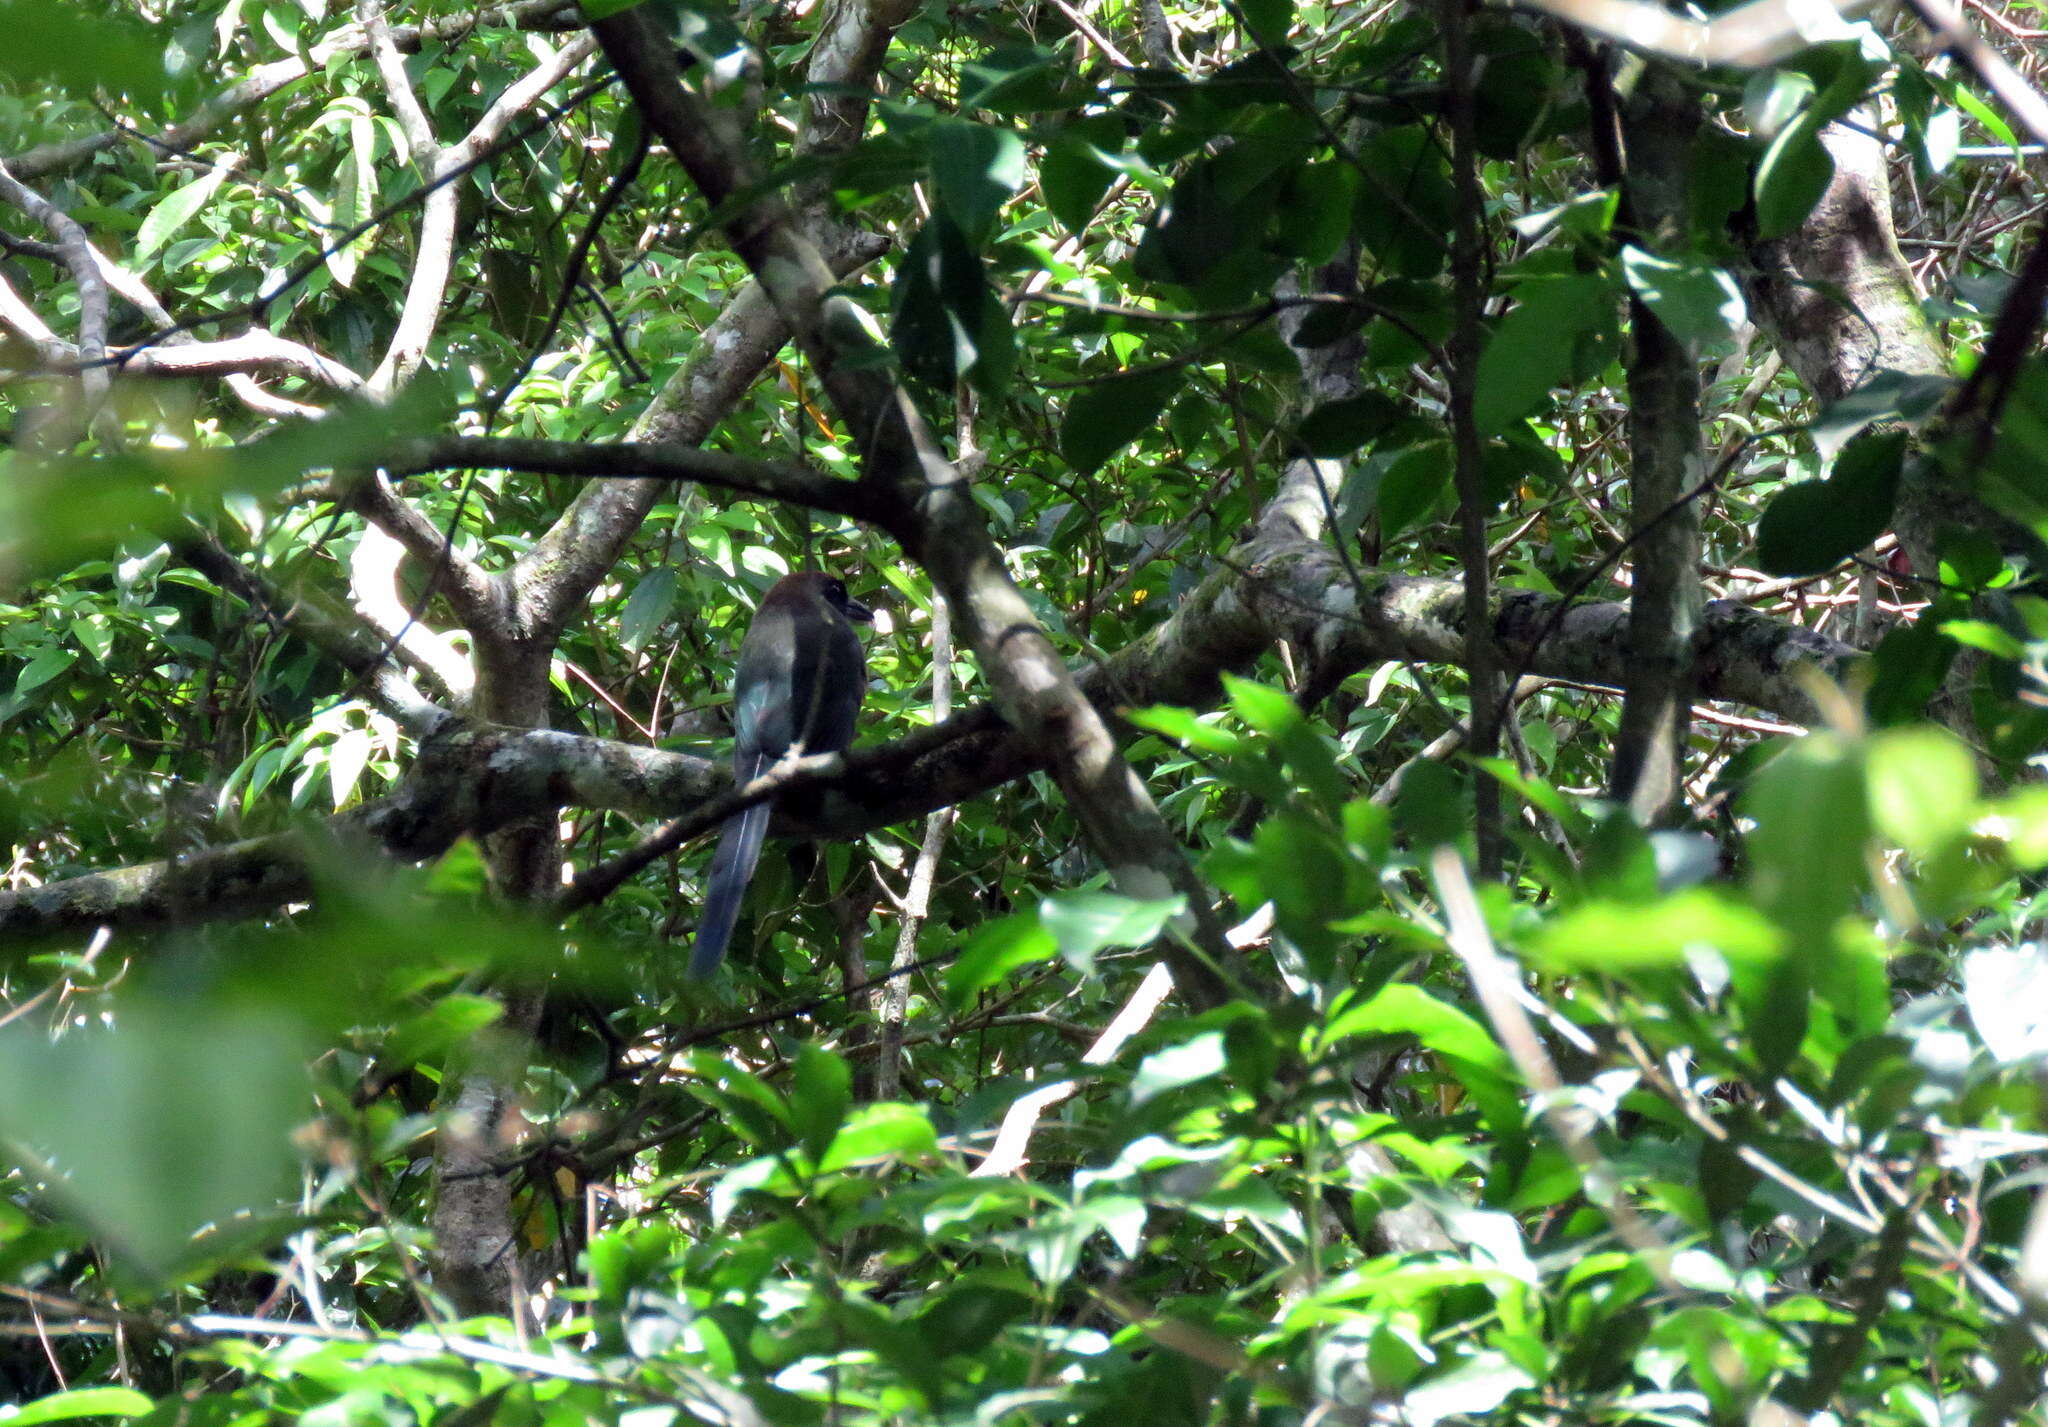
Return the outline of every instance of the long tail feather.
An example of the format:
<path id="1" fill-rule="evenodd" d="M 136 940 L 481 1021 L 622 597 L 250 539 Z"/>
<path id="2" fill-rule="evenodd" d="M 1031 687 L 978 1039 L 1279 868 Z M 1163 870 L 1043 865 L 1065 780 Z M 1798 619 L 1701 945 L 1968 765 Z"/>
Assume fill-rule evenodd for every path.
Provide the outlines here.
<path id="1" fill-rule="evenodd" d="M 757 864 L 770 820 L 771 803 L 763 801 L 741 811 L 725 822 L 710 873 L 708 887 L 689 966 L 689 976 L 699 979 L 710 977 L 722 962 L 747 888 Z"/>

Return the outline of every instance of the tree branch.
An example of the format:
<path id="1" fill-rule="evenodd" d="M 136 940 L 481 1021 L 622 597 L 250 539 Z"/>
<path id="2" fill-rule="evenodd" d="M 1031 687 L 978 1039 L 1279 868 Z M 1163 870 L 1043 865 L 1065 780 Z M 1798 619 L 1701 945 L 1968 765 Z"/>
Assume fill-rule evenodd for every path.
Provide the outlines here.
<path id="1" fill-rule="evenodd" d="M 530 628 L 555 630 L 584 602 L 593 586 L 611 569 L 657 499 L 682 472 L 650 469 L 634 479 L 611 471 L 589 472 L 597 477 L 508 573 L 519 618 Z M 687 360 L 636 421 L 629 445 L 662 452 L 661 462 L 680 461 L 683 453 L 703 442 L 752 386 L 773 356 L 789 340 L 789 330 L 756 281 L 748 280 L 702 334 Z M 834 231 L 827 258 L 835 274 L 842 277 L 875 258 L 888 244 L 880 236 Z"/>
<path id="2" fill-rule="evenodd" d="M 1704 477 L 1698 344 L 1668 329 L 1639 296 L 1630 296 L 1631 349 L 1627 366 L 1630 542 L 1633 548 L 1628 682 L 1612 763 L 1612 792 L 1643 825 L 1654 825 L 1682 809 L 1684 758 L 1688 739 L 1693 648 L 1700 626 L 1701 517 L 1698 500 L 1687 498 Z M 1682 251 L 1690 241 L 1689 179 L 1694 136 L 1700 122 L 1699 103 L 1668 69 L 1653 64 L 1639 79 L 1628 105 L 1624 236 L 1652 252 Z"/>
<path id="3" fill-rule="evenodd" d="M 946 459 L 906 394 L 860 358 L 872 348 L 866 329 L 843 297 L 830 296 L 833 274 L 778 201 L 767 195 L 741 205 L 724 224 L 729 239 L 788 323 L 860 448 L 864 484 L 886 508 L 879 522 L 925 567 L 940 593 L 951 602 L 1008 718 L 1033 747 L 1041 749 L 1091 842 L 1120 888 L 1136 896 L 1184 895 L 1203 954 L 1191 955 L 1169 942 L 1177 983 L 1193 1005 L 1217 1004 L 1227 993 L 1218 969 L 1233 959 L 1209 899 L 1168 825 L 1123 760 L 1100 717 L 1082 695 L 1012 581 L 965 481 Z M 595 21 L 592 28 L 647 121 L 714 208 L 762 191 L 723 112 L 700 101 L 682 85 L 671 50 L 638 10 Z"/>
<path id="4" fill-rule="evenodd" d="M 1363 571 L 1355 582 L 1327 546 L 1267 539 L 1248 545 L 1237 568 L 1219 571 L 1146 638 L 1077 679 L 1102 712 L 1154 702 L 1209 707 L 1221 696 L 1220 673 L 1250 666 L 1281 637 L 1342 675 L 1395 658 L 1454 663 L 1463 657 L 1460 582 Z M 391 797 L 332 819 L 335 827 L 371 837 L 400 860 L 435 856 L 463 834 L 475 835 L 566 807 L 614 810 L 635 817 L 686 815 L 731 790 L 731 774 L 723 762 L 550 730 L 516 729 L 451 720 L 427 740 L 405 782 Z M 284 836 L 215 849 L 179 861 L 100 873 L 0 896 L 0 945 L 88 932 L 97 925 L 152 927 L 178 920 L 264 914 L 314 893 L 304 841 Z M 836 793 L 814 819 L 780 821 L 788 832 L 845 837 L 958 803 L 1045 767 L 1043 756 L 984 704 L 894 742 L 852 750 L 839 776 L 814 771 L 829 761 L 779 775 L 773 789 L 830 782 Z M 1839 679 L 1861 655 L 1848 646 L 1725 600 L 1707 607 L 1696 694 L 1766 709 L 1803 723 L 1817 716 L 1802 686 L 1801 668 Z M 1495 635 L 1507 657 L 1528 660 L 1528 672 L 1608 688 L 1620 688 L 1628 665 L 1625 604 L 1576 605 L 1550 630 L 1556 596 L 1496 590 Z"/>
<path id="5" fill-rule="evenodd" d="M 310 47 L 304 55 L 256 66 L 247 77 L 205 103 L 193 117 L 151 138 L 125 127 L 45 145 L 16 156 L 9 164 L 17 176 L 28 180 L 70 168 L 126 141 L 146 141 L 161 150 L 176 152 L 190 148 L 230 118 L 340 57 L 367 50 L 371 41 L 359 25 L 350 24 Z M 417 53 L 425 43 L 454 40 L 482 26 L 503 24 L 534 31 L 562 31 L 583 28 L 575 0 L 516 0 L 510 3 L 391 29 L 392 42 L 401 53 Z"/>

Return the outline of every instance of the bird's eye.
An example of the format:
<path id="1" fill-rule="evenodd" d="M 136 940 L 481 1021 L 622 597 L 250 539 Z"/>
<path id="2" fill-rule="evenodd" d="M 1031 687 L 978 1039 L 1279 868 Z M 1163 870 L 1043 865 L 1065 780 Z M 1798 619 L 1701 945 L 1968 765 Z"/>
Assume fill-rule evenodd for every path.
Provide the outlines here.
<path id="1" fill-rule="evenodd" d="M 844 601 L 847 597 L 846 588 L 842 581 L 836 579 L 829 582 L 827 587 L 829 595 L 835 600 Z"/>

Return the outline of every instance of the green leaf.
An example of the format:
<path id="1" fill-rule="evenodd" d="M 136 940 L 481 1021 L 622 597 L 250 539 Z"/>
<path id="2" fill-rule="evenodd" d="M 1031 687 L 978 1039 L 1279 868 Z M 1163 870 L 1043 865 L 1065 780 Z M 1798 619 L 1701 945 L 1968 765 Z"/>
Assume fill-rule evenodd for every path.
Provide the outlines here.
<path id="1" fill-rule="evenodd" d="M 1016 913 L 982 925 L 968 937 L 959 957 L 946 977 L 946 994 L 949 1005 L 957 1009 L 964 1006 L 979 991 L 993 985 L 1015 969 L 1058 956 L 1059 942 L 1034 910 Z"/>
<path id="2" fill-rule="evenodd" d="M 1776 575 L 1816 574 L 1832 568 L 1867 543 L 1870 537 L 1850 538 L 1863 535 L 1860 521 L 1847 529 L 1836 528 L 1842 513 L 1833 500 L 1823 480 L 1793 485 L 1774 496 L 1757 525 L 1757 563 L 1764 572 Z"/>
<path id="3" fill-rule="evenodd" d="M 1957 644 L 1991 655 L 1996 658 L 2017 661 L 2026 657 L 2026 649 L 2010 632 L 1988 621 L 1971 619 L 1950 619 L 1939 622 L 1940 632 Z"/>
<path id="4" fill-rule="evenodd" d="M 1966 83 L 1951 79 L 1946 82 L 1945 90 L 1948 96 L 1992 135 L 1998 143 L 2012 150 L 2015 160 L 2021 159 L 2023 152 L 2017 135 L 1998 112 L 1977 96 Z"/>
<path id="5" fill-rule="evenodd" d="M 1084 234 L 1118 169 L 1109 160 L 1121 152 L 1125 139 L 1122 121 L 1114 115 L 1093 115 L 1073 121 L 1048 143 L 1039 167 L 1039 182 L 1048 206 L 1063 225 L 1076 234 Z"/>
<path id="6" fill-rule="evenodd" d="M 819 1166 L 820 1172 L 831 1173 L 885 1159 L 916 1161 L 936 1156 L 939 1147 L 936 1134 L 925 1106 L 888 1102 L 855 1108 L 833 1139 Z"/>
<path id="7" fill-rule="evenodd" d="M 1757 528 L 1757 559 L 1762 570 L 1775 575 L 1791 576 L 1821 573 L 1846 560 L 1880 536 L 1890 525 L 1908 437 L 1903 430 L 1893 430 L 1859 436 L 1845 447 L 1826 481 L 1797 484 L 1781 492 L 1768 506 Z"/>
<path id="8" fill-rule="evenodd" d="M 1812 77 L 1796 69 L 1773 68 L 1760 70 L 1752 75 L 1745 87 L 1743 101 L 1750 130 L 1767 139 L 1777 137 L 1812 99 L 1818 89 Z"/>
<path id="9" fill-rule="evenodd" d="M 1975 761 L 1969 750 L 1944 729 L 1924 725 L 1884 731 L 1872 737 L 1867 750 L 1869 795 L 1874 823 L 1878 830 L 1916 858 L 1930 856 L 1951 840 L 1967 834 L 1978 813 L 1978 777 Z"/>
<path id="10" fill-rule="evenodd" d="M 594 1236 L 586 1252 L 591 1281 L 599 1302 L 616 1308 L 625 1306 L 630 1292 L 658 1284 L 676 1248 L 675 1232 L 665 1223 L 656 1222 L 632 1222 Z"/>
<path id="11" fill-rule="evenodd" d="M 979 109 L 1004 114 L 1019 114 L 1074 107 L 1090 96 L 1069 86 L 1065 78 L 1068 69 L 1067 60 L 1042 47 L 1012 45 L 997 48 L 960 66 L 959 107 L 963 112 Z"/>
<path id="12" fill-rule="evenodd" d="M 1634 294 L 1680 342 L 1701 345 L 1719 341 L 1731 336 L 1747 318 L 1746 304 L 1733 277 L 1725 270 L 1690 255 L 1677 259 L 1662 258 L 1631 244 L 1623 248 L 1621 262 L 1624 275 Z"/>
<path id="13" fill-rule="evenodd" d="M 1697 1160 L 1697 1177 L 1707 1212 L 1717 1225 L 1740 1211 L 1746 1204 L 1761 1176 L 1737 1154 L 1737 1147 L 1727 1140 L 1708 1136 L 1701 1139 Z"/>
<path id="14" fill-rule="evenodd" d="M 788 1102 L 768 1082 L 710 1050 L 694 1052 L 689 1060 L 695 1078 L 690 1084 L 690 1092 L 721 1113 L 731 1128 L 759 1149 L 772 1150 L 786 1146 L 794 1136 L 795 1122 Z"/>
<path id="15" fill-rule="evenodd" d="M 1239 11 L 1250 34 L 1256 43 L 1268 46 L 1278 45 L 1287 38 L 1293 16 L 1293 0 L 1239 0 Z"/>
<path id="16" fill-rule="evenodd" d="M 0 1423 L 7 1427 L 90 1417 L 133 1417 L 152 1411 L 156 1404 L 152 1399 L 137 1391 L 121 1387 L 90 1387 L 58 1392 L 17 1407 L 0 1408 Z"/>
<path id="17" fill-rule="evenodd" d="M 1404 414 L 1401 405 L 1380 391 L 1371 391 L 1360 395 L 1323 404 L 1308 414 L 1298 427 L 1298 437 L 1310 454 L 1322 458 L 1339 458 L 1356 451 L 1390 428 Z"/>
<path id="18" fill-rule="evenodd" d="M 1813 976 L 1809 961 L 1787 958 L 1755 986 L 1736 985 L 1750 1048 L 1766 1081 L 1777 1079 L 1796 1058 L 1812 1020 Z"/>
<path id="19" fill-rule="evenodd" d="M 1831 733 L 1814 733 L 1800 739 L 1758 771 L 1741 807 L 1756 825 L 1749 839 L 1750 883 L 1758 904 L 1792 934 L 1792 952 L 1805 957 L 1825 955 L 1833 922 L 1851 908 L 1863 890 L 1865 845 L 1869 819 L 1861 752 Z"/>
<path id="20" fill-rule="evenodd" d="M 45 103 L 54 101 L 48 91 L 53 85 L 78 96 L 131 94 L 151 104 L 166 92 L 171 78 L 165 63 L 168 29 L 138 23 L 133 10 L 54 3 L 49 0 L 0 0 L 0 35 L 7 37 L 0 49 L 0 72 L 20 94 L 38 94 Z"/>
<path id="21" fill-rule="evenodd" d="M 1169 705 L 1124 710 L 1123 718 L 1135 727 L 1154 731 L 1189 747 L 1226 756 L 1236 755 L 1244 744 L 1238 735 L 1187 709 Z"/>
<path id="22" fill-rule="evenodd" d="M 117 1010 L 115 1025 L 83 1024 L 52 1042 L 41 1028 L 22 1024 L 0 1033 L 0 1084 L 35 1087 L 35 1093 L 0 1096 L 0 1136 L 25 1146 L 51 1167 L 50 1190 L 130 1263 L 149 1273 L 167 1273 L 203 1251 L 191 1238 L 206 1223 L 224 1224 L 241 1212 L 273 1213 L 294 1181 L 297 1162 L 291 1132 L 312 1110 L 304 1063 L 309 1048 L 299 1025 L 267 1011 L 132 999 Z"/>
<path id="23" fill-rule="evenodd" d="M 1274 904 L 1277 924 L 1318 975 L 1329 972 L 1339 945 L 1332 926 L 1360 910 L 1353 897 L 1352 874 L 1355 867 L 1342 846 L 1323 825 L 1291 811 L 1270 816 L 1258 829 L 1252 841 L 1261 890 Z"/>
<path id="24" fill-rule="evenodd" d="M 386 1075 L 429 1057 L 440 1055 L 503 1018 L 505 1006 L 495 998 L 473 994 L 453 993 L 439 997 L 428 1010 L 401 1023 L 386 1040 L 379 1060 Z"/>
<path id="25" fill-rule="evenodd" d="M 1291 695 L 1280 689 L 1227 674 L 1222 679 L 1234 710 L 1244 721 L 1266 737 L 1286 762 L 1304 789 L 1317 800 L 1326 816 L 1334 822 L 1339 816 L 1351 788 L 1337 765 L 1336 754 L 1325 735 L 1311 724 Z"/>
<path id="26" fill-rule="evenodd" d="M 1434 1427 L 1444 1419 L 1489 1420 L 1494 1410 L 1513 1393 L 1537 1385 L 1530 1373 L 1498 1351 L 1479 1351 L 1410 1389 L 1400 1401 L 1401 1420 L 1417 1427 Z"/>
<path id="27" fill-rule="evenodd" d="M 1980 493 L 1999 511 L 2034 528 L 2037 534 L 2048 530 L 2048 365 L 2036 358 L 2023 364 L 2011 386 L 2000 415 L 1991 452 L 1980 463 L 1968 439 L 1953 440 L 1944 455 L 1950 471 L 1957 479 L 1975 478 Z"/>
<path id="28" fill-rule="evenodd" d="M 153 206 L 138 232 L 133 262 L 144 263 L 201 210 L 229 175 L 229 167 L 218 165 L 198 179 L 171 192 Z"/>
<path id="29" fill-rule="evenodd" d="M 914 1390 L 928 1407 L 939 1402 L 945 1388 L 939 1357 L 929 1351 L 919 1335 L 864 1299 L 841 1293 L 823 1300 L 828 1319 L 851 1340 L 866 1347 L 898 1374 L 906 1385 Z"/>
<path id="30" fill-rule="evenodd" d="M 1943 634 L 1936 619 L 1925 618 L 1896 626 L 1881 640 L 1871 659 L 1876 671 L 1867 700 L 1873 722 L 1886 726 L 1917 718 L 1940 689 L 1957 646 Z"/>
<path id="31" fill-rule="evenodd" d="M 20 670 L 15 683 L 15 697 L 21 698 L 56 678 L 75 664 L 78 658 L 76 651 L 52 644 L 41 650 Z"/>
<path id="32" fill-rule="evenodd" d="M 1359 239 L 1383 263 L 1390 277 L 1423 279 L 1435 277 L 1446 265 L 1455 201 L 1443 148 L 1433 132 L 1410 125 L 1377 130 L 1355 147 L 1361 179 L 1355 225 Z"/>
<path id="33" fill-rule="evenodd" d="M 851 1071 L 840 1058 L 817 1046 L 806 1044 L 799 1049 L 795 1063 L 789 1109 L 801 1146 L 816 1159 L 821 1159 L 840 1129 L 851 1100 Z"/>
<path id="34" fill-rule="evenodd" d="M 1473 52 L 1480 61 L 1475 73 L 1474 136 L 1478 148 L 1487 158 L 1514 160 L 1549 120 L 1553 132 L 1560 109 L 1558 87 L 1561 69 L 1538 34 L 1520 24 L 1480 21 L 1473 25 Z"/>
<path id="35" fill-rule="evenodd" d="M 2006 571 L 2004 556 L 1996 541 L 1984 531 L 1953 525 L 1940 531 L 1937 538 L 1938 556 L 1943 581 L 1965 591 L 1980 592 L 1991 587 Z"/>
<path id="36" fill-rule="evenodd" d="M 1152 942 L 1171 919 L 1182 911 L 1185 900 L 1177 896 L 1153 900 L 1133 899 L 1105 889 L 1085 889 L 1059 893 L 1045 899 L 1040 906 L 1041 925 L 1055 937 L 1060 954 L 1071 963 L 1084 969 L 1091 965 L 1095 954 L 1104 948 L 1145 946 Z"/>
<path id="37" fill-rule="evenodd" d="M 1575 341 L 1579 336 L 1613 320 L 1611 287 L 1602 277 L 1574 276 L 1530 280 L 1516 288 L 1517 303 L 1495 330 L 1480 359 L 1474 398 L 1474 420 L 1483 436 L 1498 435 L 1537 406 L 1553 388 L 1566 382 L 1572 370 Z"/>
<path id="38" fill-rule="evenodd" d="M 1954 379 L 1942 374 L 1912 374 L 1884 368 L 1851 391 L 1827 406 L 1807 430 L 1822 460 L 1833 461 L 1851 439 L 1876 422 L 1897 418 L 1912 426 L 1934 411 L 1954 388 Z"/>
<path id="39" fill-rule="evenodd" d="M 1248 280 L 1257 271 L 1258 241 L 1266 229 L 1282 177 L 1266 170 L 1247 186 L 1243 181 L 1242 158 L 1231 164 L 1232 154 L 1196 161 L 1178 179 L 1143 236 L 1132 263 L 1136 274 L 1148 280 L 1178 284 L 1209 295 Z"/>
<path id="40" fill-rule="evenodd" d="M 1201 1033 L 1182 1043 L 1153 1053 L 1144 1058 L 1133 1077 L 1129 1093 L 1132 1105 L 1141 1105 L 1161 1094 L 1220 1074 L 1226 1069 L 1225 1036 L 1220 1030 Z"/>
<path id="41" fill-rule="evenodd" d="M 664 565 L 652 571 L 637 582 L 620 617 L 618 631 L 622 645 L 631 653 L 638 655 L 667 619 L 674 606 L 678 587 L 678 578 L 674 567 Z"/>
<path id="42" fill-rule="evenodd" d="M 1459 772 L 1438 761 L 1427 761 L 1411 768 L 1402 780 L 1395 805 L 1396 820 L 1413 844 L 1424 847 L 1457 843 L 1465 834 L 1473 800 L 1469 785 Z"/>
<path id="43" fill-rule="evenodd" d="M 938 1357 L 976 1355 L 993 1343 L 1004 1328 L 1032 1311 L 1033 1297 L 1007 1282 L 992 1279 L 987 1281 L 955 1283 L 933 1299 L 918 1319 L 918 1335 Z"/>
<path id="44" fill-rule="evenodd" d="M 1600 901 L 1579 906 L 1552 919 L 1533 940 L 1531 951 L 1540 962 L 1561 969 L 1613 972 L 1682 964 L 1689 949 L 1714 948 L 1734 960 L 1761 961 L 1774 957 L 1783 947 L 1783 935 L 1760 913 L 1722 892 L 1698 886 L 1650 903 Z"/>
<path id="45" fill-rule="evenodd" d="M 1834 174 L 1834 161 L 1817 137 L 1818 126 L 1802 120 L 1783 130 L 1768 148 L 1755 178 L 1756 210 L 1759 235 L 1766 239 L 1782 237 L 1798 229 L 1826 190 Z"/>
<path id="46" fill-rule="evenodd" d="M 945 389 L 962 377 L 970 377 L 985 394 L 999 397 L 1007 385 L 1014 363 L 1013 335 L 1007 311 L 989 286 L 984 266 L 955 223 L 944 214 L 936 214 L 917 232 L 897 269 L 892 294 L 893 313 L 891 343 L 905 369 L 920 380 Z"/>
<path id="47" fill-rule="evenodd" d="M 1511 1062 L 1483 1025 L 1470 1015 L 1438 999 L 1420 987 L 1405 982 L 1387 986 L 1371 998 L 1339 1010 L 1323 1028 L 1322 1038 L 1325 1045 L 1335 1045 L 1347 1038 L 1360 1035 L 1413 1034 L 1428 1048 L 1461 1058 L 1505 1076 L 1512 1073 Z"/>
<path id="48" fill-rule="evenodd" d="M 1524 1118 L 1511 1062 L 1483 1025 L 1468 1014 L 1440 1000 L 1418 986 L 1396 982 L 1381 989 L 1368 1001 L 1341 1009 L 1323 1028 L 1323 1043 L 1332 1046 L 1354 1036 L 1413 1035 L 1426 1048 L 1444 1057 L 1445 1066 L 1467 1088 L 1488 1124 L 1498 1133 L 1518 1136 L 1523 1132 Z"/>
<path id="49" fill-rule="evenodd" d="M 1225 674 L 1225 687 L 1234 711 L 1250 726 L 1270 738 L 1300 725 L 1306 719 L 1301 709 L 1285 691 L 1266 684 Z"/>
<path id="50" fill-rule="evenodd" d="M 1449 485 L 1452 472 L 1452 450 L 1449 441 L 1429 441 L 1401 453 L 1388 466 L 1378 486 L 1377 497 L 1382 540 L 1392 540 L 1433 509 Z"/>
<path id="51" fill-rule="evenodd" d="M 1022 184 L 1026 176 L 1025 149 L 1021 138 L 1009 129 L 944 118 L 927 129 L 928 152 L 937 196 L 970 243 L 984 242 L 1004 203 Z"/>
<path id="52" fill-rule="evenodd" d="M 1330 159 L 1304 165 L 1289 177 L 1282 207 L 1289 217 L 1276 238 L 1282 250 L 1313 267 L 1330 261 L 1350 233 L 1359 190 L 1358 171 L 1349 164 Z"/>
<path id="53" fill-rule="evenodd" d="M 1157 418 L 1180 387 L 1186 374 L 1178 365 L 1163 369 L 1111 378 L 1077 393 L 1069 400 L 1060 431 L 1061 452 L 1075 477 L 1091 476 L 1118 451 L 1155 425 Z"/>
<path id="54" fill-rule="evenodd" d="M 1762 149 L 1761 142 L 1737 136 L 1715 126 L 1705 125 L 1698 130 L 1692 145 L 1688 190 L 1690 225 L 1688 240 L 1693 246 L 1712 251 L 1715 245 L 1726 241 L 1730 220 L 1748 204 L 1754 164 Z"/>

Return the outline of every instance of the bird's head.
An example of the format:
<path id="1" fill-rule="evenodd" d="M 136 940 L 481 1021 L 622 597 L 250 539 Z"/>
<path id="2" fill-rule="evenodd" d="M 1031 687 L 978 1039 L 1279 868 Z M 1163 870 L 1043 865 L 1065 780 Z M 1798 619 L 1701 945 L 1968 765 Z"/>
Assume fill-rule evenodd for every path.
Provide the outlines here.
<path id="1" fill-rule="evenodd" d="M 764 606 L 776 602 L 816 601 L 829 607 L 850 620 L 863 623 L 872 622 L 874 615 L 872 608 L 850 596 L 843 581 L 837 577 L 821 571 L 804 571 L 786 576 L 771 589 L 763 602 Z"/>

